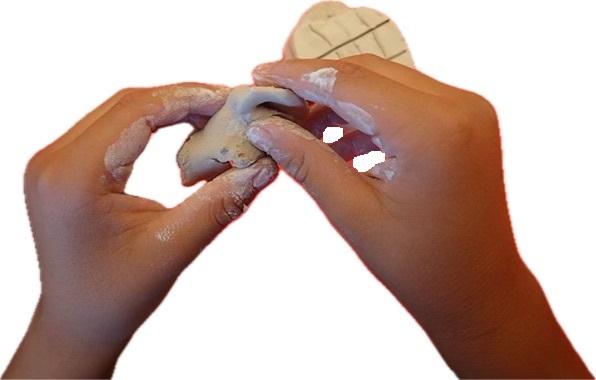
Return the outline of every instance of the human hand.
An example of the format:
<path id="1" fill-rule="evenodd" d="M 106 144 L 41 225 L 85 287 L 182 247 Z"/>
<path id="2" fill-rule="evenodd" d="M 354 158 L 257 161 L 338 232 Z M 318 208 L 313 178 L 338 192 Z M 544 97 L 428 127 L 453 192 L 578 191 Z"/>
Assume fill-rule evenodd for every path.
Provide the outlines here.
<path id="1" fill-rule="evenodd" d="M 93 378 L 110 376 L 118 356 L 135 331 L 159 304 L 182 271 L 225 226 L 241 214 L 260 189 L 270 183 L 277 173 L 277 167 L 271 159 L 263 159 L 246 169 L 231 169 L 206 184 L 176 207 L 169 209 L 152 200 L 125 194 L 124 190 L 134 162 L 142 152 L 152 135 L 158 128 L 186 121 L 200 127 L 224 104 L 228 88 L 200 84 L 186 83 L 155 88 L 122 90 L 86 116 L 64 135 L 34 156 L 27 168 L 25 178 L 26 201 L 39 259 L 42 287 L 39 303 L 28 332 L 6 372 L 5 377 Z"/>
<path id="2" fill-rule="evenodd" d="M 371 271 L 411 313 L 422 326 L 452 369 L 461 377 L 590 376 L 588 372 L 559 327 L 537 282 L 521 260 L 516 248 L 508 214 L 503 178 L 498 121 L 493 106 L 479 95 L 441 83 L 415 70 L 369 55 L 363 55 L 341 60 L 288 60 L 258 66 L 253 73 L 256 84 L 286 87 L 316 104 L 304 130 L 289 121 L 276 118 L 255 122 L 248 132 L 249 139 L 258 147 L 267 152 L 309 192 L 338 231 L 348 242 Z M 366 173 L 358 173 L 344 161 L 379 148 L 386 154 L 386 160 Z M 331 125 L 342 126 L 346 124 L 354 130 L 329 146 L 319 140 L 325 127 Z"/>

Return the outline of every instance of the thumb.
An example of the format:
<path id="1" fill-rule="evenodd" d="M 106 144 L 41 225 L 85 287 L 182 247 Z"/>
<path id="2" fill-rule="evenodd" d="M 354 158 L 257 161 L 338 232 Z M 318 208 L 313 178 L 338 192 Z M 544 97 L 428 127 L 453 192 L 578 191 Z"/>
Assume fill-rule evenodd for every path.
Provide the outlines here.
<path id="1" fill-rule="evenodd" d="M 226 226 L 236 219 L 245 211 L 247 206 L 264 187 L 271 183 L 277 174 L 277 165 L 269 158 L 262 158 L 249 167 L 241 169 L 235 168 L 229 170 L 207 183 L 177 206 L 167 211 L 160 220 L 161 232 L 157 234 L 158 239 L 165 243 L 171 243 L 175 248 L 171 250 L 179 255 L 183 266 L 191 262 L 205 246 L 209 244 Z"/>
<path id="2" fill-rule="evenodd" d="M 276 116 L 252 122 L 247 132 L 247 136 L 253 145 L 269 154 L 289 175 L 305 188 L 326 214 L 334 219 L 343 218 L 341 214 L 352 206 L 360 204 L 366 199 L 363 192 L 368 190 L 369 186 L 353 167 L 349 165 L 330 147 L 303 128 L 286 119 Z"/>

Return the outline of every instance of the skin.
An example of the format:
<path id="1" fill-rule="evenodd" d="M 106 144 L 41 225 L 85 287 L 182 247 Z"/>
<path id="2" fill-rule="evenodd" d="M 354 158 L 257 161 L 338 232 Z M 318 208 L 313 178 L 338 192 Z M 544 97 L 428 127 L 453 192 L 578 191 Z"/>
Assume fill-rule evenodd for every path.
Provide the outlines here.
<path id="1" fill-rule="evenodd" d="M 367 55 L 339 61 L 291 60 L 259 66 L 254 73 L 256 84 L 288 87 L 301 96 L 316 103 L 303 127 L 277 117 L 252 123 L 247 134 L 254 145 L 265 151 L 312 195 L 328 218 L 375 276 L 383 283 L 419 322 L 450 367 L 459 377 L 524 378 L 587 378 L 591 375 L 561 330 L 539 285 L 518 254 L 510 224 L 503 181 L 498 121 L 489 102 L 475 94 L 445 85 L 417 71 Z M 202 104 L 195 98 L 176 99 L 181 89 L 216 89 L 208 85 L 187 83 L 154 89 L 132 89 L 119 92 L 80 121 L 70 131 L 36 155 L 29 164 L 25 176 L 26 200 L 40 263 L 42 294 L 28 331 L 5 373 L 5 378 L 98 378 L 111 376 L 118 357 L 136 330 L 159 304 L 182 271 L 223 228 L 242 213 L 244 206 L 275 177 L 277 166 L 267 158 L 244 170 L 230 170 L 207 183 L 181 204 L 169 210 L 154 201 L 125 194 L 124 189 L 134 161 L 148 140 L 142 134 L 130 139 L 142 148 L 115 170 L 106 168 L 106 154 L 123 133 L 140 120 L 153 130 L 185 120 L 200 128 L 225 102 L 225 90 L 214 100 Z M 365 174 L 356 172 L 348 161 L 381 146 L 387 162 Z M 304 75 L 329 66 L 338 71 L 331 95 L 301 79 Z M 319 139 L 328 125 L 344 126 L 349 133 L 329 146 Z M 348 102 L 370 115 L 369 125 L 364 125 L 358 115 L 345 110 Z M 178 99 L 175 108 L 166 105 Z"/>
<path id="2" fill-rule="evenodd" d="M 129 134 L 126 143 L 141 147 L 139 151 L 127 158 L 117 170 L 107 170 L 106 152 L 137 120 L 142 120 L 150 131 L 185 120 L 199 127 L 222 106 L 227 95 L 226 89 L 197 83 L 185 83 L 157 88 L 122 90 L 86 116 L 65 134 L 34 156 L 28 165 L 25 176 L 26 201 L 39 259 L 42 288 L 40 299 L 27 333 L 3 376 L 7 378 L 106 378 L 111 376 L 118 357 L 136 330 L 161 302 L 180 274 L 223 228 L 240 215 L 260 189 L 272 181 L 278 168 L 270 158 L 263 159 L 246 169 L 231 169 L 207 183 L 179 205 L 169 209 L 152 200 L 124 194 L 124 189 L 134 161 L 148 142 L 148 136 Z M 191 91 L 219 90 L 214 98 L 205 100 Z"/>
<path id="3" fill-rule="evenodd" d="M 559 326 L 537 281 L 520 258 L 515 243 L 508 212 L 503 177 L 498 120 L 493 107 L 479 95 L 441 83 L 415 70 L 367 54 L 341 60 L 286 60 L 258 66 L 253 73 L 256 84 L 286 87 L 315 103 L 305 129 L 285 120 L 275 118 L 254 123 L 248 131 L 249 140 L 268 153 L 312 196 L 333 225 L 352 247 L 367 267 L 410 312 L 426 332 L 446 362 L 460 378 L 591 378 L 590 373 Z M 379 144 L 387 157 L 386 162 L 366 173 L 357 173 L 349 163 L 352 158 L 372 150 L 379 150 Z M 337 69 L 335 83 L 331 94 L 304 79 L 305 75 L 323 68 Z M 344 137 L 330 146 L 319 140 L 326 126 L 350 127 Z M 345 103 L 356 105 L 372 117 L 368 126 L 352 113 L 346 112 Z"/>

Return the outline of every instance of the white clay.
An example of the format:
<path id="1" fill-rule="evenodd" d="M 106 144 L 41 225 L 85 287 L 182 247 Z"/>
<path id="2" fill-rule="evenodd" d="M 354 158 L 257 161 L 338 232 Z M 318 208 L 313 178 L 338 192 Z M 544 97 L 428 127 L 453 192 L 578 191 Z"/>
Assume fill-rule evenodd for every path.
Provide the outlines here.
<path id="1" fill-rule="evenodd" d="M 123 130 L 121 134 L 117 140 L 107 148 L 104 158 L 104 166 L 116 181 L 125 181 L 132 170 L 132 165 L 142 152 L 149 141 L 152 131 L 150 126 L 145 118 L 141 118 L 133 123 L 127 128 Z"/>
<path id="2" fill-rule="evenodd" d="M 373 117 L 367 112 L 358 106 L 352 103 L 340 101 L 337 100 L 335 109 L 339 116 L 345 120 L 349 120 L 350 126 L 368 135 L 373 135 L 376 130 L 376 125 Z"/>
<path id="3" fill-rule="evenodd" d="M 159 125 L 167 124 L 179 120 L 184 116 L 188 114 L 197 113 L 203 115 L 213 115 L 223 104 L 230 90 L 228 87 L 217 87 L 213 89 L 198 87 L 181 87 L 172 92 L 158 89 L 152 95 L 161 99 L 163 103 L 163 110 L 154 117 L 154 124 Z"/>
<path id="4" fill-rule="evenodd" d="M 413 61 L 404 38 L 396 24 L 385 15 L 373 9 L 364 7 L 356 8 L 351 8 L 338 1 L 324 1 L 315 5 L 305 12 L 292 32 L 284 48 L 284 58 L 313 58 L 338 59 L 350 56 L 367 53 L 376 55 L 389 60 L 413 67 Z"/>
<path id="5" fill-rule="evenodd" d="M 307 110 L 305 102 L 289 90 L 271 87 L 258 87 L 240 86 L 232 89 L 224 105 L 210 120 L 203 129 L 193 132 L 181 148 L 177 157 L 177 161 L 180 168 L 183 183 L 188 185 L 204 179 L 210 179 L 231 167 L 244 168 L 249 166 L 265 154 L 252 145 L 246 138 L 246 129 L 251 122 L 277 115 L 286 118 L 300 120 L 305 117 Z"/>
<path id="6" fill-rule="evenodd" d="M 392 181 L 395 177 L 397 173 L 397 166 L 398 168 L 397 158 L 391 157 L 386 159 L 386 160 L 382 162 L 377 164 L 370 169 L 368 173 L 372 176 L 386 182 Z"/>
<path id="7" fill-rule="evenodd" d="M 301 79 L 306 82 L 313 84 L 318 90 L 319 94 L 330 96 L 333 92 L 334 87 L 336 79 L 337 69 L 329 67 L 327 68 L 322 68 L 310 73 L 304 74 Z"/>

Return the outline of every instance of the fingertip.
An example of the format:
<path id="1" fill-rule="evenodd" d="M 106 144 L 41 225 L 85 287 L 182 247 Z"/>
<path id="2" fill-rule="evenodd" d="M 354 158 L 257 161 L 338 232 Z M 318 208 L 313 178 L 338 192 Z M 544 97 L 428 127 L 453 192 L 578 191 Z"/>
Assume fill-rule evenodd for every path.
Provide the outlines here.
<path id="1" fill-rule="evenodd" d="M 260 169 L 256 176 L 254 176 L 252 182 L 255 189 L 261 189 L 272 183 L 277 176 L 279 172 L 277 164 L 274 160 L 269 157 L 261 159 L 255 163 Z"/>
<path id="2" fill-rule="evenodd" d="M 264 187 L 274 179 L 278 171 L 277 165 L 269 156 L 258 160 L 250 166 L 245 168 L 233 168 L 214 178 L 212 182 L 223 184 L 226 187 L 225 192 L 234 194 L 245 200 L 250 200 L 255 191 Z"/>
<path id="3" fill-rule="evenodd" d="M 279 61 L 273 61 L 257 65 L 252 71 L 252 76 L 255 84 L 260 85 L 269 85 L 276 84 L 271 77 L 273 70 L 273 68 L 277 65 Z"/>

